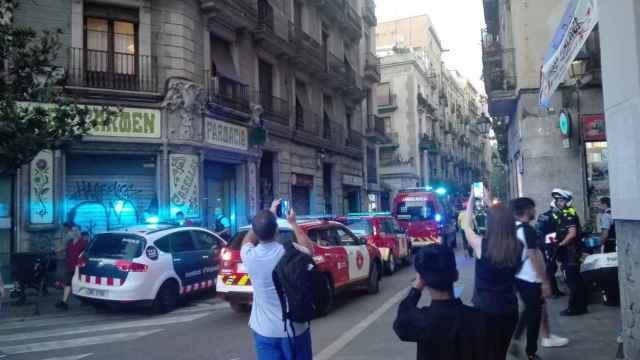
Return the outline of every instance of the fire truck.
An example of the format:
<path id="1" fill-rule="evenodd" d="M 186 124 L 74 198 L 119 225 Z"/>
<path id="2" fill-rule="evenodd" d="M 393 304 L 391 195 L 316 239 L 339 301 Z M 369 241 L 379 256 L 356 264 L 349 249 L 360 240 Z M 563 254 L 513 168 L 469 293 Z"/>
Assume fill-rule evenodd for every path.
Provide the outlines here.
<path id="1" fill-rule="evenodd" d="M 446 193 L 445 189 L 439 188 L 435 190 L 430 187 L 419 188 L 403 189 L 394 197 L 392 212 L 394 217 L 405 231 L 411 242 L 413 249 L 438 243 L 442 243 L 442 239 L 445 228 L 446 220 L 446 215 L 442 205 L 437 197 Z"/>

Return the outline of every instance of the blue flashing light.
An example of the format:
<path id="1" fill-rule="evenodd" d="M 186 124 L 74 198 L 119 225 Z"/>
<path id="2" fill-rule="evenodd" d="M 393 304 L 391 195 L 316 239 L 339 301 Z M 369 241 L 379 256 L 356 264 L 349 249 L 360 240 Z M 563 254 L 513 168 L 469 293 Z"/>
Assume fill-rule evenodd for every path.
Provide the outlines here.
<path id="1" fill-rule="evenodd" d="M 160 220 L 158 216 L 150 216 L 145 219 L 146 223 L 151 224 L 158 224 Z"/>
<path id="2" fill-rule="evenodd" d="M 446 195 L 447 193 L 447 192 L 446 188 L 442 187 L 440 187 L 435 190 L 436 194 L 441 195 Z"/>
<path id="3" fill-rule="evenodd" d="M 114 202 L 114 211 L 118 214 L 120 214 L 122 211 L 124 207 L 124 202 L 121 200 L 119 200 Z"/>
<path id="4" fill-rule="evenodd" d="M 435 220 L 438 222 L 442 222 L 443 218 L 441 214 L 437 213 L 436 215 L 435 213 Z"/>

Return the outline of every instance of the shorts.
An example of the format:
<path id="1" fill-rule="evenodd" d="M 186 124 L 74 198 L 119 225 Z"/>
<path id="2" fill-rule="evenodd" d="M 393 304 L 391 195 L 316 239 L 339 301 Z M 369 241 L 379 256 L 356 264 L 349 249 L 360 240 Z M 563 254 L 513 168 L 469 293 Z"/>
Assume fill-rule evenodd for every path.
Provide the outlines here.
<path id="1" fill-rule="evenodd" d="M 66 286 L 71 286 L 74 274 L 74 272 L 66 271 L 63 278 L 62 283 Z"/>

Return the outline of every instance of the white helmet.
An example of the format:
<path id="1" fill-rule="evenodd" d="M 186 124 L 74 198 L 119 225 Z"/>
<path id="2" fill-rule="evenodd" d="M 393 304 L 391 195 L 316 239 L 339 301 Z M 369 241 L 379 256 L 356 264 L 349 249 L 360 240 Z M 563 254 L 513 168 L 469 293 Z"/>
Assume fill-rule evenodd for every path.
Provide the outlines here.
<path id="1" fill-rule="evenodd" d="M 554 188 L 551 194 L 551 195 L 554 199 L 553 203 L 555 207 L 555 200 L 559 198 L 565 199 L 567 203 L 567 206 L 571 206 L 573 198 L 573 196 L 572 192 L 562 189 L 558 188 Z"/>

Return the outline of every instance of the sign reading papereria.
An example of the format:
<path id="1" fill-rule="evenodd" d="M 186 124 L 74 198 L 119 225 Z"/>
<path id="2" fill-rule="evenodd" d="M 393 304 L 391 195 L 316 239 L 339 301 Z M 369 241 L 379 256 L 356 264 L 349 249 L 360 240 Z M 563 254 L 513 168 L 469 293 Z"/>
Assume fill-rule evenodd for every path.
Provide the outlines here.
<path id="1" fill-rule="evenodd" d="M 247 128 L 217 120 L 212 118 L 206 118 L 205 123 L 205 142 L 210 144 L 248 151 L 248 137 Z"/>
<path id="2" fill-rule="evenodd" d="M 117 111 L 112 119 L 106 123 L 98 126 L 90 131 L 89 135 L 95 136 L 118 137 L 141 138 L 161 138 L 161 114 L 159 110 L 152 109 L 130 108 L 120 108 L 121 111 Z M 106 115 L 104 109 L 101 107 L 90 106 L 89 120 L 95 119 L 102 123 Z"/>
<path id="3" fill-rule="evenodd" d="M 111 107 L 115 114 L 107 123 L 102 124 L 107 114 L 102 106 L 86 105 L 90 111 L 88 120 L 96 119 L 100 124 L 87 134 L 93 136 L 112 137 L 139 138 L 161 138 L 161 114 L 159 110 L 151 109 L 122 107 L 120 108 Z M 53 108 L 55 105 L 51 103 L 20 102 L 19 105 L 24 106 L 40 106 L 47 109 Z"/>

